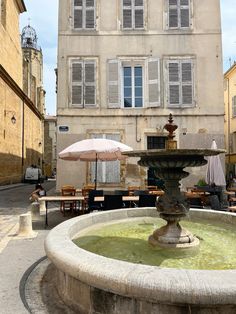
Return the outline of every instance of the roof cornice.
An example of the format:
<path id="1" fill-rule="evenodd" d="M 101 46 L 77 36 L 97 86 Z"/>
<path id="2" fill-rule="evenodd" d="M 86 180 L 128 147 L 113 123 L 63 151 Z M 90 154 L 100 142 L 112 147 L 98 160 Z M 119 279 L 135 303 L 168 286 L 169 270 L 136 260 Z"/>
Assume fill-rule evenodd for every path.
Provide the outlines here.
<path id="1" fill-rule="evenodd" d="M 16 3 L 21 14 L 22 13 L 27 11 L 26 8 L 25 3 L 24 5 L 24 0 L 15 0 Z"/>
<path id="2" fill-rule="evenodd" d="M 236 70 L 236 63 L 235 63 L 224 73 L 224 77 L 226 77 L 230 75 L 230 74 Z"/>

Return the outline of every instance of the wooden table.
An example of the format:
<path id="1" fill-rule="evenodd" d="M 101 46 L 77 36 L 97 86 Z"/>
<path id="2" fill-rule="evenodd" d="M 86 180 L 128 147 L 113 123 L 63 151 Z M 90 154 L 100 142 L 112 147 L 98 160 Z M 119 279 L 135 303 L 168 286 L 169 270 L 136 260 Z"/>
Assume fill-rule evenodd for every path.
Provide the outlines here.
<path id="1" fill-rule="evenodd" d="M 139 196 L 122 196 L 122 200 L 125 201 L 137 201 L 139 200 Z M 104 196 L 95 196 L 94 201 L 97 202 L 103 202 L 104 200 Z"/>
<path id="2" fill-rule="evenodd" d="M 48 226 L 48 213 L 47 202 L 54 201 L 52 202 L 70 201 L 82 201 L 85 199 L 84 196 L 66 196 L 56 195 L 54 196 L 44 196 L 39 198 L 39 206 L 40 212 L 45 212 L 45 226 Z"/>

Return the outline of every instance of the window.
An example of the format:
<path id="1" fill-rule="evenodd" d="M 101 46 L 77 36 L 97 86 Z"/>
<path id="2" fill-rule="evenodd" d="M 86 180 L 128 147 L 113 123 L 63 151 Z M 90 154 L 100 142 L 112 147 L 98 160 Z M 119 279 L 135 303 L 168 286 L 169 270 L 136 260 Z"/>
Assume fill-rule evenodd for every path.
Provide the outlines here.
<path id="1" fill-rule="evenodd" d="M 105 161 L 107 162 L 98 161 L 97 166 L 97 183 L 120 183 L 120 161 L 116 160 L 117 161 Z M 113 140 L 120 141 L 120 134 L 117 134 L 108 133 L 104 134 L 92 134 L 91 138 L 104 138 Z M 91 164 L 91 174 L 90 172 L 91 178 L 91 182 L 94 182 L 95 176 L 95 162 L 94 162 L 92 163 Z"/>
<path id="2" fill-rule="evenodd" d="M 151 58 L 145 58 L 138 60 L 134 59 L 126 60 L 108 60 L 108 103 L 109 108 L 132 108 L 155 107 L 160 105 L 160 96 L 159 59 Z M 143 102 L 145 98 L 146 103 Z M 143 96 L 147 95 L 146 98 Z"/>
<path id="3" fill-rule="evenodd" d="M 72 59 L 70 68 L 71 88 L 71 105 L 74 106 L 84 107 L 93 106 L 97 105 L 96 104 L 96 60 L 90 60 Z"/>
<path id="4" fill-rule="evenodd" d="M 193 59 L 171 59 L 173 60 L 168 60 L 167 65 L 167 70 L 168 82 L 167 86 L 168 90 L 167 93 L 167 99 L 168 107 L 191 107 L 194 105 L 193 92 Z"/>
<path id="5" fill-rule="evenodd" d="M 131 30 L 134 29 L 143 29 L 144 27 L 144 9 L 143 0 L 121 0 L 123 5 L 122 7 L 123 17 L 123 29 Z"/>
<path id="6" fill-rule="evenodd" d="M 143 107 L 143 70 L 142 66 L 124 66 L 123 69 L 123 88 L 124 86 L 123 93 L 123 105 L 125 108 L 132 107 Z"/>
<path id="7" fill-rule="evenodd" d="M 165 143 L 167 139 L 167 137 L 159 136 L 147 136 L 147 149 L 165 149 Z"/>
<path id="8" fill-rule="evenodd" d="M 236 117 L 236 96 L 233 96 L 232 99 L 232 116 L 235 117 Z"/>
<path id="9" fill-rule="evenodd" d="M 168 28 L 172 29 L 189 28 L 190 26 L 190 0 L 167 0 L 168 2 Z"/>
<path id="10" fill-rule="evenodd" d="M 73 12 L 74 10 L 73 19 L 73 28 L 76 29 L 91 30 L 95 29 L 95 1 L 97 0 L 72 0 L 74 1 Z"/>

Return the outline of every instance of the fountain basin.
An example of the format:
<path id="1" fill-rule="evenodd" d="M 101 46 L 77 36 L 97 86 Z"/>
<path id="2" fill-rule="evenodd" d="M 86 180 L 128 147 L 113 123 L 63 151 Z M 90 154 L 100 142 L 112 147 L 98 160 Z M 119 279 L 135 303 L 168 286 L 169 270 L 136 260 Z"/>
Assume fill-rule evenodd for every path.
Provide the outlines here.
<path id="1" fill-rule="evenodd" d="M 137 208 L 133 209 L 123 209 L 91 214 L 71 219 L 59 225 L 50 232 L 45 242 L 45 249 L 48 257 L 57 269 L 57 285 L 58 293 L 65 303 L 82 313 L 166 313 L 191 313 L 225 313 L 230 314 L 236 312 L 236 270 L 193 270 L 164 268 L 130 263 L 108 258 L 91 253 L 78 247 L 72 242 L 73 238 L 86 228 L 96 224 L 135 217 L 157 217 L 158 213 L 155 208 Z M 236 225 L 236 214 L 206 210 L 190 210 L 191 219 L 198 218 L 227 222 Z"/>

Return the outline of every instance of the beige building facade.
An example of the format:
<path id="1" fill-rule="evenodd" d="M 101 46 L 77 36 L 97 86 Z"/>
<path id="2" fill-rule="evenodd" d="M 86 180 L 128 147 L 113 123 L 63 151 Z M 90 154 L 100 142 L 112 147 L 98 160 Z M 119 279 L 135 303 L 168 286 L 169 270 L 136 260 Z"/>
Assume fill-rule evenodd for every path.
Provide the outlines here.
<path id="1" fill-rule="evenodd" d="M 56 139 L 57 131 L 57 120 L 56 116 L 54 116 L 46 115 L 44 121 L 44 166 L 44 172 L 45 176 L 50 177 L 55 175 L 56 173 L 56 169 L 57 153 L 56 149 L 57 137 Z"/>
<path id="2" fill-rule="evenodd" d="M 22 55 L 19 26 L 19 15 L 24 12 L 26 8 L 22 0 L 1 0 L 0 33 L 0 161 L 1 165 L 0 170 L 0 184 L 7 184 L 19 182 L 23 179 L 26 167 L 32 164 L 40 165 L 42 158 L 42 115 L 35 105 L 23 90 L 23 78 Z"/>
<path id="3" fill-rule="evenodd" d="M 219 147 L 224 148 L 224 111 L 222 65 L 220 6 L 219 0 L 160 0 L 114 0 L 110 1 L 102 0 L 75 0 L 71 1 L 59 0 L 58 69 L 58 88 L 57 111 L 58 122 L 57 147 L 59 152 L 73 142 L 92 137 L 103 137 L 118 140 L 136 149 L 164 148 L 166 136 L 163 126 L 167 123 L 169 112 L 173 114 L 175 123 L 179 126 L 176 135 L 179 148 L 209 148 L 214 137 Z M 100 187 L 112 186 L 123 187 L 132 184 L 144 185 L 147 181 L 147 169 L 138 167 L 136 158 L 129 158 L 126 162 L 100 163 L 98 179 Z M 73 184 L 79 187 L 94 180 L 94 165 L 81 162 L 69 162 L 58 160 L 57 167 L 57 188 L 64 184 Z M 205 167 L 191 169 L 192 177 L 182 181 L 185 186 L 196 184 L 199 178 L 204 177 Z"/>
<path id="4" fill-rule="evenodd" d="M 226 163 L 227 177 L 232 178 L 236 173 L 235 164 L 236 166 L 236 63 L 234 63 L 226 72 L 224 75 L 224 93 L 225 115 L 225 130 L 226 152 L 227 150 L 226 159 Z"/>

